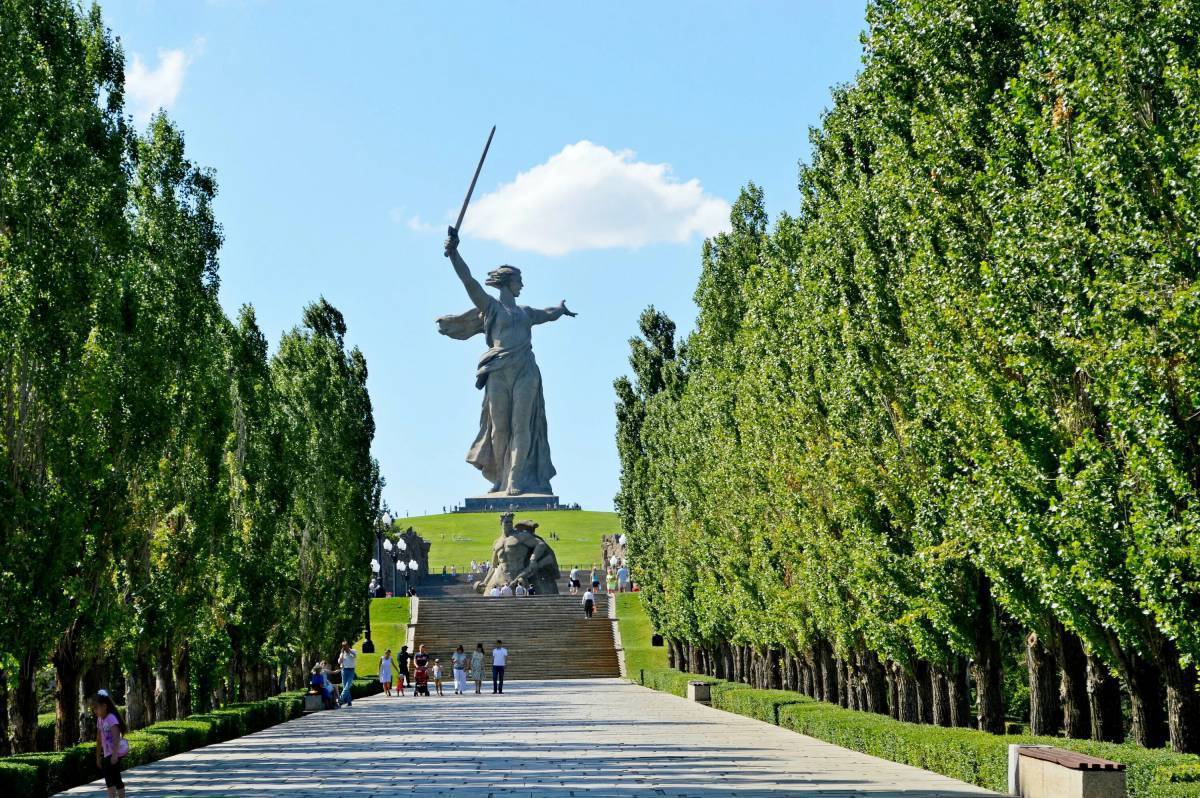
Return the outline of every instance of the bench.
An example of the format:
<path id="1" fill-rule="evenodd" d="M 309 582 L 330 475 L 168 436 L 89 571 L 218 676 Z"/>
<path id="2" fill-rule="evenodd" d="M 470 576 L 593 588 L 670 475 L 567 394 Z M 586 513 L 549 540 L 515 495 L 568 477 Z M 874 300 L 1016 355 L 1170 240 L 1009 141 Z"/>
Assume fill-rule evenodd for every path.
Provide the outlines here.
<path id="1" fill-rule="evenodd" d="M 1009 750 L 1009 792 L 1022 798 L 1126 798 L 1125 764 L 1048 746 L 1010 745 Z"/>
<path id="2" fill-rule="evenodd" d="M 324 709 L 323 697 L 318 694 L 306 694 L 304 697 L 304 705 L 303 710 L 305 713 L 319 711 Z"/>

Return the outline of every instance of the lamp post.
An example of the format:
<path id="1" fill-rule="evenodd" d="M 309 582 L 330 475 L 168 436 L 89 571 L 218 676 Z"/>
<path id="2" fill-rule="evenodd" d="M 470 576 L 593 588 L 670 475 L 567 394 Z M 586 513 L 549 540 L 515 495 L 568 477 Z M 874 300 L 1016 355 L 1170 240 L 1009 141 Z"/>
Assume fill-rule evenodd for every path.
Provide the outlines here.
<path id="1" fill-rule="evenodd" d="M 365 637 L 362 649 L 363 653 L 375 653 L 375 647 L 371 637 L 370 608 L 371 600 L 377 588 L 378 580 L 380 576 L 380 565 L 378 560 L 372 559 L 371 564 L 372 572 L 375 574 L 368 586 L 368 599 L 366 603 L 366 614 Z"/>
<path id="2" fill-rule="evenodd" d="M 405 588 L 404 595 L 407 596 L 408 592 L 407 563 L 400 561 L 396 563 L 395 567 L 397 571 L 404 575 L 404 580 Z"/>

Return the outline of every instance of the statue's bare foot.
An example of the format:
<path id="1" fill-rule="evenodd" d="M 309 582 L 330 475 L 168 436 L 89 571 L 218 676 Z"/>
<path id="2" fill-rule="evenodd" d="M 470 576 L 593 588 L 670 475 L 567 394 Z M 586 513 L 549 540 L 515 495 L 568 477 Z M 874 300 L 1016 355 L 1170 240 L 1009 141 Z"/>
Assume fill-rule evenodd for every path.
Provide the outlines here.
<path id="1" fill-rule="evenodd" d="M 521 491 L 515 487 L 509 487 L 507 491 L 507 495 L 514 496 L 521 495 L 522 491 Z"/>

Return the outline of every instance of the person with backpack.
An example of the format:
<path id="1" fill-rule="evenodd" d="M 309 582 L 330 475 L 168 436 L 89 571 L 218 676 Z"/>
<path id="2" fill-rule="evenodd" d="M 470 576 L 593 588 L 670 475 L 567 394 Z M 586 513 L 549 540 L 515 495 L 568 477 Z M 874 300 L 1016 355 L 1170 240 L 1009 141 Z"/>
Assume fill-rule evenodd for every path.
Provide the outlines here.
<path id="1" fill-rule="evenodd" d="M 129 752 L 129 746 L 125 734 L 127 730 L 117 711 L 117 707 L 106 690 L 100 690 L 91 700 L 92 709 L 96 719 L 96 763 L 103 776 L 109 798 L 125 798 L 125 786 L 120 774 L 122 760 Z"/>

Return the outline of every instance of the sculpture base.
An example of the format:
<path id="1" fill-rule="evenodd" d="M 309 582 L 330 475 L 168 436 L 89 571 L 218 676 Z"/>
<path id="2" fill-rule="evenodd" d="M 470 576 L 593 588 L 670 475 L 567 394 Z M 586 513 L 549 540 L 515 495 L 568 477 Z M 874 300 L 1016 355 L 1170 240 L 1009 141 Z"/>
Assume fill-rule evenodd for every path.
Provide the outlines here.
<path id="1" fill-rule="evenodd" d="M 463 506 L 455 508 L 455 512 L 505 512 L 563 510 L 579 509 L 578 505 L 561 505 L 558 495 L 526 493 L 513 496 L 502 493 L 490 493 L 479 496 L 465 498 Z"/>

